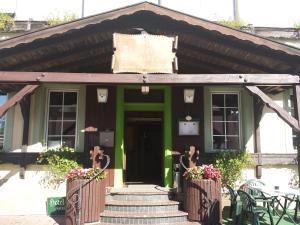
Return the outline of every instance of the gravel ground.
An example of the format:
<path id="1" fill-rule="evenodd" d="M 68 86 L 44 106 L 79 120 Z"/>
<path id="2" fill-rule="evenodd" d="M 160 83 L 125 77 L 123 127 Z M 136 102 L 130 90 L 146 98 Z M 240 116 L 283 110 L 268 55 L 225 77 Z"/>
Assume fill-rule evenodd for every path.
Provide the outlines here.
<path id="1" fill-rule="evenodd" d="M 0 225 L 63 225 L 65 224 L 64 219 L 65 219 L 64 216 L 59 216 L 51 217 L 44 215 L 32 215 L 16 216 L 10 215 L 12 216 L 0 216 Z"/>

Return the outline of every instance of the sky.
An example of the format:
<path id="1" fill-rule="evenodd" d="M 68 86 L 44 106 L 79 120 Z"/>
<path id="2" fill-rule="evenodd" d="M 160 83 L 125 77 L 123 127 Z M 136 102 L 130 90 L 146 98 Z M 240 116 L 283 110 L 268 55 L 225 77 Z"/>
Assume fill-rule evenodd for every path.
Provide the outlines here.
<path id="1" fill-rule="evenodd" d="M 246 24 L 252 24 L 256 26 L 285 27 L 293 27 L 295 23 L 300 23 L 300 0 L 238 0 L 240 19 Z M 62 16 L 66 13 L 73 13 L 80 17 L 82 9 L 82 0 L 0 0 L 0 12 L 15 12 L 17 20 L 27 20 L 31 18 L 35 20 L 45 20 L 54 15 L 58 15 Z M 226 20 L 233 19 L 233 0 L 161 0 L 161 4 L 166 7 L 202 18 L 214 21 L 221 20 Z M 85 0 L 85 16 L 96 14 L 133 4 L 140 2 L 142 0 Z M 158 3 L 158 0 L 148 0 L 149 2 Z"/>

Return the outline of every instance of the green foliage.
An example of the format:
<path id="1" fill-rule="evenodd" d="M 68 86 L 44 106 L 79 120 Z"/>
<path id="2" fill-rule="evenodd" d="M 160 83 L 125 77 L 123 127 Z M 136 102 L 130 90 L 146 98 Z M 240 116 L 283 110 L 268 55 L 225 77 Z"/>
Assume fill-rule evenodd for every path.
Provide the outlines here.
<path id="1" fill-rule="evenodd" d="M 62 17 L 56 14 L 57 15 L 51 15 L 48 19 L 47 17 L 47 22 L 50 26 L 54 26 L 60 24 L 72 21 L 77 19 L 78 18 L 76 14 L 72 13 L 66 13 L 66 14 L 62 16 Z"/>
<path id="2" fill-rule="evenodd" d="M 298 22 L 294 24 L 294 28 L 299 29 L 300 29 L 300 22 Z"/>
<path id="3" fill-rule="evenodd" d="M 77 157 L 73 148 L 68 148 L 70 147 L 62 146 L 64 147 L 60 147 L 53 149 L 49 149 L 42 153 L 41 152 L 37 162 L 41 164 L 46 162 L 48 164 L 49 172 L 47 172 L 46 176 L 42 179 L 41 183 L 45 185 L 47 187 L 52 187 L 57 188 L 61 183 L 65 181 L 65 176 L 70 170 L 75 168 L 80 167 L 80 166 L 77 161 Z"/>
<path id="4" fill-rule="evenodd" d="M 9 30 L 13 27 L 15 23 L 14 24 L 14 19 L 13 17 L 6 13 L 0 13 L 0 30 L 8 31 Z"/>
<path id="5" fill-rule="evenodd" d="M 236 180 L 237 182 L 240 178 L 241 180 L 242 170 L 252 165 L 253 161 L 250 153 L 244 150 L 243 151 L 239 151 L 235 152 L 231 151 L 225 151 L 218 153 L 216 157 L 215 166 L 221 170 L 222 178 L 222 182 L 223 184 L 227 184 L 230 186 L 235 186 Z"/>
<path id="6" fill-rule="evenodd" d="M 237 21 L 233 20 L 221 20 L 216 22 L 222 25 L 234 28 L 239 28 L 247 25 L 242 21 L 238 20 Z"/>

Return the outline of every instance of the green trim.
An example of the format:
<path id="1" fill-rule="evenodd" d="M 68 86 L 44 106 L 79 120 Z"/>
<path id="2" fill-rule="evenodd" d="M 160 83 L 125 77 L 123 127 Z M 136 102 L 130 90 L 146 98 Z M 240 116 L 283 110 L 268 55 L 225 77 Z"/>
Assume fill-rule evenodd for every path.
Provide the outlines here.
<path id="1" fill-rule="evenodd" d="M 124 106 L 123 102 L 124 98 L 124 90 L 123 88 L 118 86 L 117 89 L 116 110 L 116 134 L 115 155 L 115 161 L 114 182 L 114 186 L 117 187 L 122 187 L 123 185 L 123 171 L 124 151 L 124 143 L 123 139 L 124 135 Z"/>
<path id="2" fill-rule="evenodd" d="M 164 89 L 165 91 L 165 97 L 164 118 L 164 185 L 167 187 L 172 187 L 173 185 L 173 179 L 172 173 L 173 175 L 172 162 L 172 117 L 171 112 L 172 114 L 171 106 L 171 102 L 172 98 L 171 89 L 170 87 Z"/>
<path id="3" fill-rule="evenodd" d="M 164 167 L 164 185 L 168 187 L 172 187 L 172 151 L 171 153 L 172 145 L 172 127 L 171 104 L 171 88 L 166 86 L 156 85 L 158 86 L 150 86 L 150 90 L 153 89 L 159 89 L 164 90 L 165 98 L 164 103 L 124 103 L 124 93 L 125 89 L 138 89 L 141 87 L 138 85 L 129 85 L 125 86 L 117 86 L 117 98 L 116 102 L 117 106 L 116 121 L 116 136 L 115 159 L 115 165 L 114 186 L 119 187 L 123 185 L 124 178 L 123 175 L 124 149 L 124 115 L 125 111 L 162 111 L 164 116 L 164 128 L 163 132 L 164 136 L 164 161 L 163 159 Z"/>
<path id="4" fill-rule="evenodd" d="M 162 103 L 124 103 L 124 111 L 163 111 L 164 109 L 164 104 Z"/>

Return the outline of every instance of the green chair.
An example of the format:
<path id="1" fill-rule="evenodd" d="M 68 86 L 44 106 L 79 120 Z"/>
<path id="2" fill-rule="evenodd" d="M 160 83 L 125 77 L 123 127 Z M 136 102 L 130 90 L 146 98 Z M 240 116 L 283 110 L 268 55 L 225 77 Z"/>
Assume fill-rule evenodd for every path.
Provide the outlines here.
<path id="1" fill-rule="evenodd" d="M 259 218 L 267 213 L 269 216 L 271 225 L 274 225 L 273 218 L 272 216 L 270 206 L 268 201 L 267 203 L 267 207 L 259 206 L 258 206 L 256 201 L 255 198 L 246 192 L 241 190 L 239 190 L 237 191 L 241 202 L 242 202 L 242 206 L 241 215 L 239 215 L 238 224 L 242 224 L 243 221 L 245 216 L 251 215 L 253 220 L 253 225 L 260 225 L 260 223 Z"/>
<path id="2" fill-rule="evenodd" d="M 227 190 L 228 189 L 230 196 L 230 200 L 231 204 L 230 207 L 230 211 L 229 215 L 231 219 L 233 217 L 233 213 L 236 209 L 237 203 L 237 198 L 238 194 L 237 193 L 233 188 L 228 185 L 226 185 Z"/>

